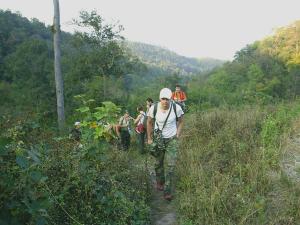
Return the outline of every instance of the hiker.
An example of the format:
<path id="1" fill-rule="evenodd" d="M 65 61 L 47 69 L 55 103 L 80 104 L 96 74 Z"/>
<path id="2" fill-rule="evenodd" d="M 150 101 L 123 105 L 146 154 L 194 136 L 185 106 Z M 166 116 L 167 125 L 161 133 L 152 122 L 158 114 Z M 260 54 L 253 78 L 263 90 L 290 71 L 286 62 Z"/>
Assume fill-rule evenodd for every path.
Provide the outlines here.
<path id="1" fill-rule="evenodd" d="M 146 125 L 145 127 L 146 119 L 146 113 L 144 111 L 142 106 L 141 106 L 137 108 L 137 111 L 139 114 L 135 120 L 134 119 L 134 123 L 136 126 L 135 130 L 137 134 L 138 143 L 140 152 L 141 154 L 145 153 L 144 148 L 145 137 L 146 131 Z"/>
<path id="2" fill-rule="evenodd" d="M 147 114 L 150 108 L 153 104 L 153 99 L 151 98 L 147 98 L 146 101 L 146 114 Z"/>
<path id="3" fill-rule="evenodd" d="M 185 92 L 181 90 L 181 87 L 178 83 L 175 88 L 175 90 L 172 94 L 172 98 L 175 102 L 179 104 L 183 110 L 184 112 L 186 108 L 185 102 L 187 99 Z"/>
<path id="4" fill-rule="evenodd" d="M 78 121 L 74 123 L 74 127 L 71 131 L 69 137 L 69 138 L 73 139 L 76 143 L 76 146 L 81 147 L 82 147 L 82 144 L 80 142 L 81 137 L 81 133 L 80 129 L 81 123 Z"/>
<path id="5" fill-rule="evenodd" d="M 74 123 L 74 127 L 71 131 L 70 134 L 70 138 L 71 138 L 76 141 L 79 142 L 81 137 L 80 125 L 81 125 L 79 121 L 78 121 Z"/>
<path id="6" fill-rule="evenodd" d="M 145 120 L 146 118 L 145 123 L 145 129 L 147 133 L 147 117 L 148 119 L 147 115 L 151 106 L 153 105 L 153 99 L 149 97 L 149 98 L 146 99 L 146 116 Z M 145 141 L 147 144 L 147 135 L 145 135 Z"/>
<path id="7" fill-rule="evenodd" d="M 167 88 L 162 88 L 159 95 L 160 101 L 152 105 L 148 113 L 147 126 L 147 131 L 148 143 L 150 148 L 150 152 L 155 158 L 156 187 L 157 190 L 164 191 L 164 198 L 167 200 L 171 200 L 174 189 L 174 173 L 175 165 L 177 157 L 178 149 L 178 139 L 180 136 L 183 124 L 183 116 L 184 112 L 180 106 L 171 100 L 172 95 L 172 91 Z M 155 127 L 153 133 L 153 125 Z"/>
<path id="8" fill-rule="evenodd" d="M 134 119 L 131 117 L 130 116 L 128 111 L 125 111 L 124 115 L 120 118 L 119 123 L 117 127 L 121 139 L 121 143 L 123 150 L 127 151 L 129 149 L 130 143 L 130 135 L 129 131 L 130 119 Z"/>

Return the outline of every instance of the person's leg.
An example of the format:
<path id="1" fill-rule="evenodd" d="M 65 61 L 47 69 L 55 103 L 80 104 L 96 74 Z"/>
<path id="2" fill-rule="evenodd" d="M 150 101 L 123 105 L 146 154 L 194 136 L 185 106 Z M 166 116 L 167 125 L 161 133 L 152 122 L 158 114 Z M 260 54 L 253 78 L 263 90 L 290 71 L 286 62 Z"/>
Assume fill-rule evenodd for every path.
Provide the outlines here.
<path id="1" fill-rule="evenodd" d="M 128 151 L 127 150 L 129 149 L 130 143 L 130 135 L 128 131 L 121 131 L 121 141 L 123 149 L 124 150 Z"/>
<path id="2" fill-rule="evenodd" d="M 127 141 L 126 143 L 127 147 L 127 151 L 129 149 L 131 141 L 131 137 L 129 132 L 127 130 L 127 140 L 126 138 Z"/>
<path id="3" fill-rule="evenodd" d="M 121 144 L 123 150 L 126 150 L 126 132 L 121 130 L 120 132 Z"/>
<path id="4" fill-rule="evenodd" d="M 155 158 L 155 164 L 154 164 L 156 176 L 156 188 L 159 190 L 163 190 L 163 186 L 165 182 L 164 167 L 164 161 L 165 151 L 161 149 L 160 149 L 156 157 Z"/>
<path id="5" fill-rule="evenodd" d="M 174 171 L 177 158 L 178 146 L 178 141 L 175 137 L 174 139 L 172 139 L 167 143 L 166 144 L 165 161 L 164 161 L 166 177 L 165 178 L 165 186 L 164 190 L 165 196 L 170 196 L 170 197 L 169 201 L 171 198 L 171 194 L 173 193 L 174 189 Z"/>
<path id="6" fill-rule="evenodd" d="M 117 125 L 114 125 L 113 127 L 116 134 L 120 139 L 121 137 L 120 131 L 121 127 L 118 123 Z"/>
<path id="7" fill-rule="evenodd" d="M 138 140 L 139 149 L 141 154 L 143 154 L 145 151 L 144 147 L 145 143 L 144 144 L 145 140 L 145 132 L 139 134 L 137 134 Z"/>

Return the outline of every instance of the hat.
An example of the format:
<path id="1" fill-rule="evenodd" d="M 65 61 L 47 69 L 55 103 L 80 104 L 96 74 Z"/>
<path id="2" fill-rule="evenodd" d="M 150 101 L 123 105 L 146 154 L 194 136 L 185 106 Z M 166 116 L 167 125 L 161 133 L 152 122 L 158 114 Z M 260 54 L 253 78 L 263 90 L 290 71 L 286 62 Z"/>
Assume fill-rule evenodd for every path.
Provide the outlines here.
<path id="1" fill-rule="evenodd" d="M 162 89 L 161 89 L 159 97 L 160 99 L 164 98 L 171 99 L 172 95 L 172 91 L 168 88 L 164 88 Z"/>
<path id="2" fill-rule="evenodd" d="M 74 123 L 75 126 L 79 126 L 80 124 L 80 122 L 78 121 Z"/>

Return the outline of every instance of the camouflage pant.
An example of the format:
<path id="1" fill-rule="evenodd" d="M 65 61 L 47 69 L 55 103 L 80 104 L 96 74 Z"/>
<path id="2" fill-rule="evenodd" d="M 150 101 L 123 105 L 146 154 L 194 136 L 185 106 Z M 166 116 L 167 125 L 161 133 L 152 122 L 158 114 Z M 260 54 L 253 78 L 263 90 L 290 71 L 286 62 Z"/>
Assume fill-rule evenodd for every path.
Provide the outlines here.
<path id="1" fill-rule="evenodd" d="M 165 143 L 164 147 L 157 149 L 158 153 L 155 157 L 155 166 L 156 178 L 157 182 L 162 183 L 164 183 L 164 192 L 169 194 L 173 192 L 174 188 L 174 172 L 178 149 L 178 139 L 176 138 L 172 138 L 170 139 L 164 139 L 164 143 Z"/>

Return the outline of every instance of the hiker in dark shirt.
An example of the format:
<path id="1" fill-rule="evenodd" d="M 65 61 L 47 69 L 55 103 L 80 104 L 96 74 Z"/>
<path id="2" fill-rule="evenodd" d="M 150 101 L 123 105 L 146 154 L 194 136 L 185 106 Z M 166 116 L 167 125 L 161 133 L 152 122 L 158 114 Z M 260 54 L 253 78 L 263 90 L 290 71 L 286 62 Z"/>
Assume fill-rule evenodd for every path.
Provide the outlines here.
<path id="1" fill-rule="evenodd" d="M 76 143 L 76 146 L 81 148 L 82 146 L 82 144 L 80 142 L 81 137 L 80 124 L 81 126 L 80 122 L 76 121 L 78 122 L 75 122 L 74 127 L 71 131 L 69 137 L 69 138 L 73 139 Z"/>
<path id="2" fill-rule="evenodd" d="M 130 119 L 134 119 L 131 117 L 130 116 L 128 111 L 125 111 L 125 114 L 120 118 L 118 126 L 120 131 L 121 143 L 123 150 L 127 151 L 129 149 L 130 143 L 130 135 L 129 131 Z"/>
<path id="3" fill-rule="evenodd" d="M 74 140 L 78 142 L 80 141 L 81 135 L 80 126 L 80 122 L 75 122 L 74 127 L 71 131 L 70 137 Z"/>

